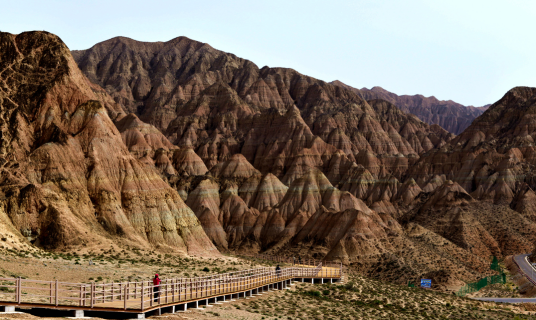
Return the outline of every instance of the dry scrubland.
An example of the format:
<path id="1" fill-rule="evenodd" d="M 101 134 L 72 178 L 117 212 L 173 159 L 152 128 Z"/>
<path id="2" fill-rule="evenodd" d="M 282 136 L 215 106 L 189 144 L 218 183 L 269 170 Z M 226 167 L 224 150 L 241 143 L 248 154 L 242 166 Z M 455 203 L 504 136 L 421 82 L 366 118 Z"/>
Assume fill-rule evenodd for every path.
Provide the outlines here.
<path id="1" fill-rule="evenodd" d="M 516 319 L 536 319 L 536 315 L 530 315 L 528 310 L 533 306 L 515 306 L 481 302 L 436 292 L 409 288 L 368 279 L 353 275 L 349 283 L 342 285 L 324 285 L 298 284 L 291 290 L 273 293 L 248 302 L 238 301 L 226 306 L 211 308 L 207 311 L 193 311 L 194 319 L 199 314 L 204 314 L 207 319 L 215 317 L 215 313 L 221 318 L 240 318 L 237 313 L 234 317 L 233 312 L 249 312 L 243 319 L 420 319 Z"/>
<path id="2" fill-rule="evenodd" d="M 511 305 L 480 302 L 443 293 L 406 287 L 350 274 L 347 283 L 341 285 L 335 284 L 315 285 L 304 283 L 296 283 L 291 290 L 276 291 L 246 300 L 239 300 L 198 310 L 190 310 L 186 313 L 176 314 L 164 314 L 150 318 L 189 319 L 536 319 L 535 306 L 531 304 Z M 97 252 L 81 252 L 68 254 L 50 253 L 39 251 L 28 252 L 0 251 L 0 277 L 20 276 L 25 278 L 44 279 L 60 278 L 69 281 L 85 282 L 98 281 L 119 281 L 149 279 L 155 272 L 162 274 L 163 278 L 183 276 L 191 276 L 238 270 L 263 265 L 256 262 L 225 256 L 219 259 L 187 258 L 144 251 L 112 248 L 106 249 L 102 248 Z M 27 314 L 4 314 L 0 319 L 32 319 L 37 317 Z M 512 293 L 512 283 L 505 286 L 498 286 L 487 289 L 492 292 L 505 291 Z M 95 265 L 89 265 L 89 260 L 93 261 Z"/>
<path id="3" fill-rule="evenodd" d="M 61 279 L 68 282 L 88 283 L 93 281 L 98 282 L 115 282 L 149 280 L 156 272 L 163 278 L 191 277 L 202 276 L 217 273 L 223 273 L 263 266 L 255 262 L 226 256 L 218 258 L 184 257 L 176 255 L 159 253 L 143 250 L 120 249 L 116 247 L 111 247 L 86 252 L 60 253 L 54 253 L 36 250 L 30 251 L 20 251 L 0 249 L 0 277 L 21 277 L 29 279 L 46 280 Z"/>

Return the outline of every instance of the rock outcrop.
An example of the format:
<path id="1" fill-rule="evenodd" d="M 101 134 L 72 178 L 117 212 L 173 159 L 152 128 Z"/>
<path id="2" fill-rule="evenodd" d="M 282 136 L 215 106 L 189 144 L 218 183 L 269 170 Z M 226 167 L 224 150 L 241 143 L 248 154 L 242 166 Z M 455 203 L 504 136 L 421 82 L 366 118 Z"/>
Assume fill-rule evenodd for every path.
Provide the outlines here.
<path id="1" fill-rule="evenodd" d="M 421 186 L 436 176 L 443 175 L 448 179 L 456 182 L 476 199 L 492 202 L 496 204 L 512 204 L 518 193 L 527 191 L 525 185 L 532 189 L 536 187 L 534 174 L 532 168 L 535 164 L 533 155 L 535 151 L 533 144 L 536 133 L 532 110 L 536 102 L 536 88 L 519 87 L 511 90 L 501 99 L 493 105 L 468 128 L 460 135 L 441 148 L 433 150 L 424 155 L 408 172 Z"/>
<path id="2" fill-rule="evenodd" d="M 177 149 L 161 132 L 152 125 L 142 122 L 136 115 L 131 113 L 115 123 L 116 127 L 120 131 L 123 140 L 130 152 L 140 159 L 147 156 L 154 157 L 156 150 L 161 149 L 167 151 Z"/>
<path id="3" fill-rule="evenodd" d="M 480 202 L 471 197 L 458 183 L 447 181 L 428 196 L 425 202 L 420 208 L 405 215 L 401 220 L 413 222 L 425 227 L 473 254 L 481 257 L 490 256 L 503 256 L 530 251 L 536 238 L 536 224 L 528 217 L 505 206 L 494 205 L 487 202 Z"/>
<path id="4" fill-rule="evenodd" d="M 219 254 L 204 232 L 199 221 L 182 200 L 177 192 L 162 180 L 156 171 L 138 160 L 131 154 L 109 115 L 119 120 L 125 115 L 117 105 L 107 105 L 112 100 L 87 80 L 78 68 L 68 49 L 57 36 L 44 32 L 27 32 L 16 35 L 0 32 L 0 50 L 2 58 L 0 65 L 0 188 L 5 197 L 1 199 L 2 212 L 7 214 L 12 228 L 46 248 L 57 249 L 75 246 L 91 246 L 101 242 L 123 241 L 134 246 L 159 247 L 165 250 L 181 251 L 187 254 L 211 255 Z M 134 153 L 156 145 L 170 147 L 158 132 L 151 129 L 143 135 L 145 129 L 133 117 L 125 119 L 126 133 L 125 139 Z"/>

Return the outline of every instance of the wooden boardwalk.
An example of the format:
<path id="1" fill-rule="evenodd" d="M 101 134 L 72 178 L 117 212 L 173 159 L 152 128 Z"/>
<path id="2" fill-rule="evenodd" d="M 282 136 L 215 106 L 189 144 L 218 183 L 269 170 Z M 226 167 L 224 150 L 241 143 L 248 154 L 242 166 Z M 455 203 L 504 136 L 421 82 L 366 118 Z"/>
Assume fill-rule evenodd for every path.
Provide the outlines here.
<path id="1" fill-rule="evenodd" d="M 301 264 L 282 267 L 280 271 L 267 267 L 251 269 L 203 277 L 171 279 L 162 279 L 160 286 L 153 286 L 152 281 L 115 283 L 72 283 L 57 281 L 45 281 L 15 278 L 0 278 L 0 306 L 4 306 L 8 310 L 14 310 L 14 306 L 55 309 L 78 310 L 75 316 L 83 316 L 83 310 L 123 312 L 135 313 L 143 317 L 146 312 L 156 310 L 160 311 L 164 308 L 169 308 L 171 312 L 184 311 L 189 307 L 197 307 L 201 304 L 207 304 L 238 298 L 242 298 L 258 294 L 266 290 L 281 289 L 287 288 L 294 279 L 322 282 L 327 281 L 332 282 L 340 280 L 342 276 L 342 267 L 341 263 L 308 261 Z M 277 258 L 278 262 L 283 259 Z"/>

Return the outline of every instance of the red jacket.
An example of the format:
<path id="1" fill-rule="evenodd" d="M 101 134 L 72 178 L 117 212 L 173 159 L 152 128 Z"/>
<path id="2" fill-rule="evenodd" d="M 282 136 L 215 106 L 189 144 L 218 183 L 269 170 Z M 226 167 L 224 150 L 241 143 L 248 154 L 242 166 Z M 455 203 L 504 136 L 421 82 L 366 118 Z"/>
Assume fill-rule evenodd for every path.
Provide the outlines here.
<path id="1" fill-rule="evenodd" d="M 161 279 L 159 278 L 153 278 L 153 284 L 154 286 L 158 286 L 161 282 Z"/>

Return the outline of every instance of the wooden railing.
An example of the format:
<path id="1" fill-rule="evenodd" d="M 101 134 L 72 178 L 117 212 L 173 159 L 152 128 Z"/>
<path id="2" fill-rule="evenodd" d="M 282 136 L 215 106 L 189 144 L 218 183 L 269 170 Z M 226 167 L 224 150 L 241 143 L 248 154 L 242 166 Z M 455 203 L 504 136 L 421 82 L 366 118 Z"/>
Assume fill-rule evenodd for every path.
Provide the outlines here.
<path id="1" fill-rule="evenodd" d="M 17 278 L 0 278 L 0 305 L 4 302 L 20 304 L 34 304 L 59 306 L 75 306 L 93 308 L 133 309 L 142 311 L 155 306 L 196 300 L 241 292 L 278 282 L 295 278 L 340 278 L 342 274 L 341 264 L 333 263 L 333 267 L 325 266 L 326 262 L 321 262 L 315 266 L 296 265 L 289 267 L 284 267 L 277 271 L 273 268 L 264 267 L 202 277 L 173 279 L 163 279 L 159 286 L 154 286 L 152 281 L 111 283 L 72 283 L 56 281 L 46 281 Z"/>
<path id="2" fill-rule="evenodd" d="M 342 263 L 338 262 L 322 260 L 314 259 L 303 259 L 299 257 L 284 257 L 276 255 L 260 254 L 240 254 L 240 256 L 257 259 L 275 262 L 276 263 L 293 265 L 306 266 L 317 266 L 321 262 L 325 267 L 336 268 L 343 268 Z"/>

